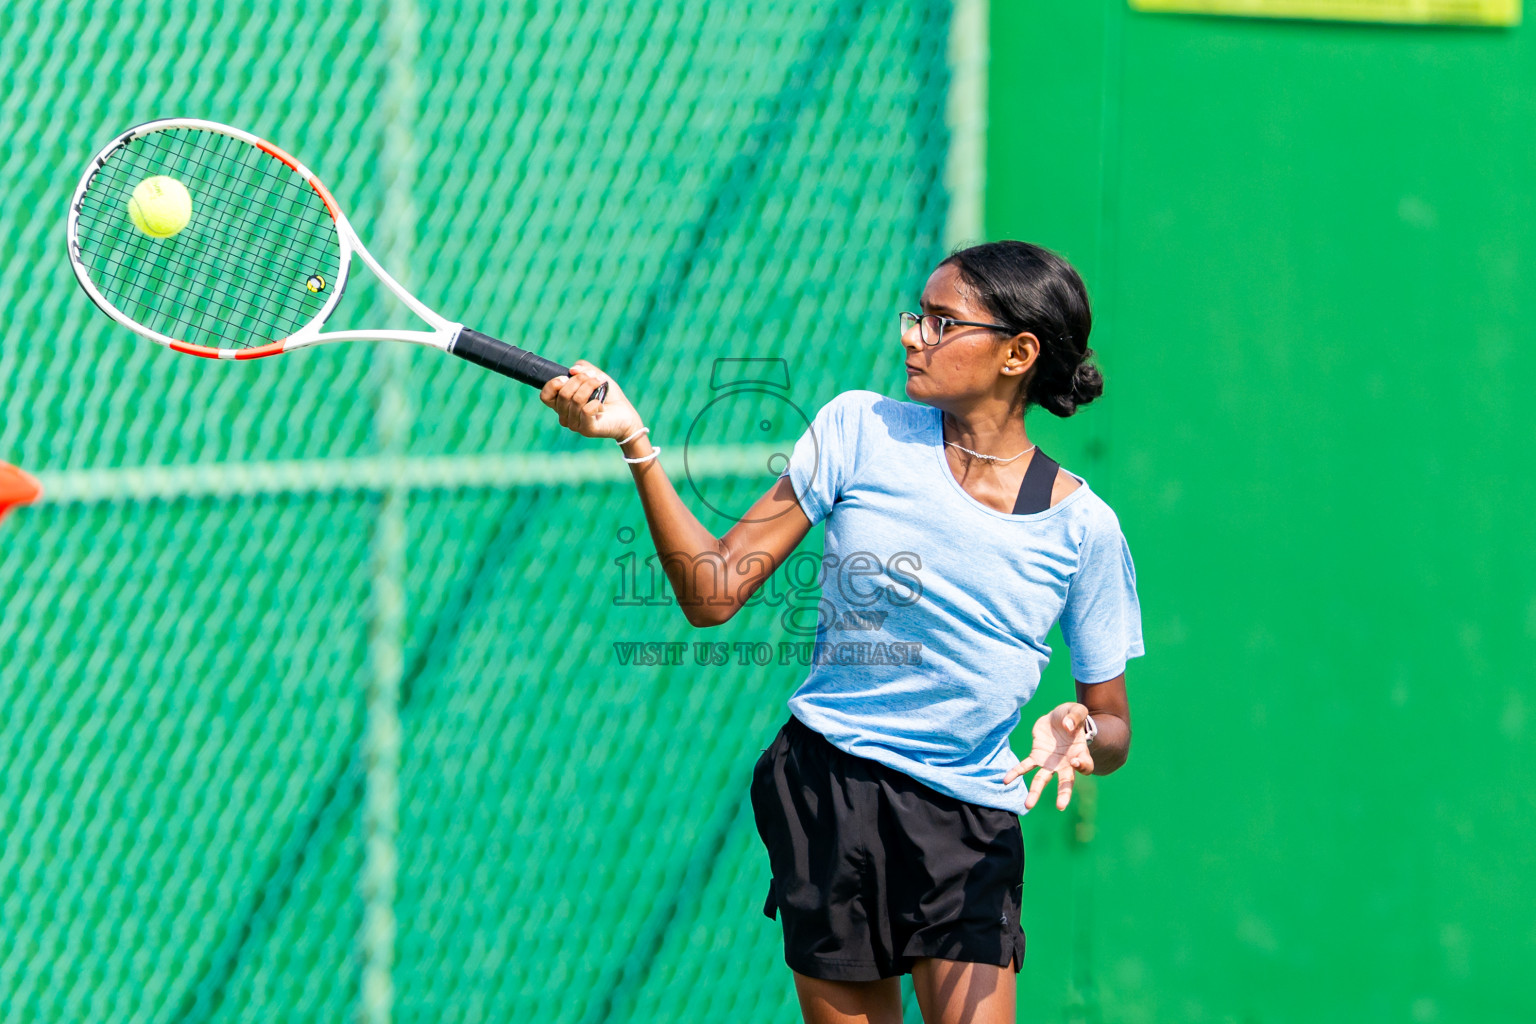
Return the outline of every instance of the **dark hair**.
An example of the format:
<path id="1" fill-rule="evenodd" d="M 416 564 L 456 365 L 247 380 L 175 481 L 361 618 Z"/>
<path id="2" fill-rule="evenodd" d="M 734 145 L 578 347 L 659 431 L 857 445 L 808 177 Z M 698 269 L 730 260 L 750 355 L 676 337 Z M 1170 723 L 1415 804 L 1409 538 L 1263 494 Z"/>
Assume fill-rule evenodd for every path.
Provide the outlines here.
<path id="1" fill-rule="evenodd" d="M 939 265 L 952 264 L 991 318 L 1019 333 L 1034 333 L 1041 343 L 1040 354 L 1024 385 L 1025 406 L 1036 403 L 1059 417 L 1071 416 L 1079 406 L 1092 401 L 1103 393 L 1102 373 L 1087 361 L 1094 355 L 1086 345 L 1091 328 L 1091 313 L 1086 289 L 1079 275 L 1065 259 L 1041 246 L 1006 239 L 958 250 Z"/>

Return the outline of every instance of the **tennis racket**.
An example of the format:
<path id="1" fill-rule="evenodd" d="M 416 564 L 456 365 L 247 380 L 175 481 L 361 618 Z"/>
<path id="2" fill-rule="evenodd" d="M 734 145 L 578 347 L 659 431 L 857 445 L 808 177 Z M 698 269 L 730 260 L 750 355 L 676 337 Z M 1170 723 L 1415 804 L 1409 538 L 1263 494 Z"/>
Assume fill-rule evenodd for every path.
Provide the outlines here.
<path id="1" fill-rule="evenodd" d="M 204 120 L 166 119 L 142 124 L 119 135 L 94 158 L 73 195 L 68 218 L 68 251 L 77 280 L 98 307 L 129 330 L 178 352 L 209 358 L 243 360 L 273 356 L 324 343 L 347 341 L 392 341 L 431 346 L 534 387 L 572 371 L 557 363 L 443 318 L 406 290 L 374 260 L 326 187 L 304 165 L 270 143 L 240 129 Z M 428 331 L 380 330 L 320 331 L 342 297 L 353 254 L 432 329 Z M 600 401 L 606 396 L 606 383 L 592 395 Z"/>

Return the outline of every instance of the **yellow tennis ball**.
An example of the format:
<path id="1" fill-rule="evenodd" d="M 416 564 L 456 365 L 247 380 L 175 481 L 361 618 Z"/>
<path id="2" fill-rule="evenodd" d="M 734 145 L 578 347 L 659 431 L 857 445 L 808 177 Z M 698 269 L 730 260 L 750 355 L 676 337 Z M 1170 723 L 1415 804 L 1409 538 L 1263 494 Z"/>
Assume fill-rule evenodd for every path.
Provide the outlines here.
<path id="1" fill-rule="evenodd" d="M 147 235 L 157 238 L 169 238 L 184 229 L 190 221 L 192 210 L 192 200 L 187 190 L 177 179 L 164 175 L 156 175 L 145 179 L 136 186 L 128 203 L 129 217 L 138 229 Z"/>

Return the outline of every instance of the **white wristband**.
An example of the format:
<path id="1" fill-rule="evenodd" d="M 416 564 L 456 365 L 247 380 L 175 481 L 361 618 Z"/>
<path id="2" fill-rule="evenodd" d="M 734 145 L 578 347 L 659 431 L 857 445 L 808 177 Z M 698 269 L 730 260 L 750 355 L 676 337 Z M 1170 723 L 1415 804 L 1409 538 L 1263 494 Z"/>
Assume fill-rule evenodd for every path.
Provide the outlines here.
<path id="1" fill-rule="evenodd" d="M 649 433 L 648 427 L 641 427 L 639 430 L 622 440 L 615 442 L 619 445 L 622 446 L 639 437 Z"/>
<path id="2" fill-rule="evenodd" d="M 1084 718 L 1085 744 L 1092 744 L 1098 733 L 1098 728 L 1090 714 Z"/>
<path id="3" fill-rule="evenodd" d="M 624 457 L 625 462 L 631 464 L 637 464 L 649 462 L 659 456 L 662 448 L 654 446 L 652 452 L 643 457 L 635 458 Z"/>

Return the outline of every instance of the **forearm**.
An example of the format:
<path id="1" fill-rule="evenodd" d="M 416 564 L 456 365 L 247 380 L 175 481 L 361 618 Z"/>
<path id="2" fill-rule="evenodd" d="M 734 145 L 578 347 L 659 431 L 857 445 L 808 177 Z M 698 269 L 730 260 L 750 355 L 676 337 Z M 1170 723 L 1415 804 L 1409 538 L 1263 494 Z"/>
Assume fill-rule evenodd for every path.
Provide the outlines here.
<path id="1" fill-rule="evenodd" d="M 732 601 L 728 586 L 734 569 L 728 564 L 722 544 L 690 511 L 677 493 L 659 461 L 664 454 L 646 462 L 629 464 L 655 548 L 678 602 L 691 624 L 700 626 L 716 624 L 726 618 Z M 642 458 L 654 451 L 647 434 L 621 447 L 626 458 Z"/>
<path id="2" fill-rule="evenodd" d="M 1129 756 L 1131 733 L 1129 724 L 1116 714 L 1103 712 L 1093 712 L 1092 717 L 1098 731 L 1094 740 L 1088 747 L 1093 760 L 1093 775 L 1110 774 L 1125 764 Z"/>
<path id="3" fill-rule="evenodd" d="M 636 410 L 617 383 L 582 358 L 572 364 L 570 377 L 553 377 L 539 392 L 539 400 L 560 415 L 560 425 L 585 437 L 604 437 L 621 442 L 621 449 L 630 464 L 646 523 L 679 606 L 694 626 L 716 626 L 730 618 L 804 538 L 811 525 L 787 477 L 780 477 L 722 539 L 709 532 L 683 503 L 656 457 L 656 452 Z M 590 400 L 597 387 L 609 387 L 605 402 Z"/>

